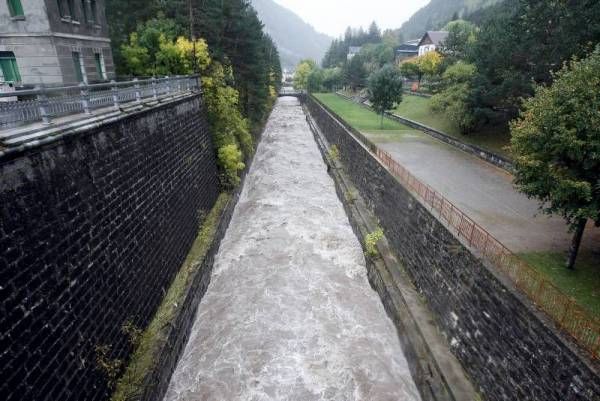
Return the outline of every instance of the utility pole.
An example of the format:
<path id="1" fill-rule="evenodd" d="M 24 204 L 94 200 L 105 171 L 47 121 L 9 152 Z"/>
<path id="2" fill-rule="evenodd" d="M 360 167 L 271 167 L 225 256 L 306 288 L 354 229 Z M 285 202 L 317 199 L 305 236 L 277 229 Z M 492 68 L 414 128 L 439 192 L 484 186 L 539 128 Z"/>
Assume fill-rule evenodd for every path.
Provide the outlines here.
<path id="1" fill-rule="evenodd" d="M 193 6 L 192 1 L 194 0 L 188 0 L 189 12 L 189 31 L 190 41 L 192 42 L 193 48 L 193 53 L 192 55 L 193 59 L 192 63 L 193 69 L 193 71 L 196 75 L 198 72 L 197 60 L 196 53 L 196 39 L 194 34 L 193 11 Z"/>

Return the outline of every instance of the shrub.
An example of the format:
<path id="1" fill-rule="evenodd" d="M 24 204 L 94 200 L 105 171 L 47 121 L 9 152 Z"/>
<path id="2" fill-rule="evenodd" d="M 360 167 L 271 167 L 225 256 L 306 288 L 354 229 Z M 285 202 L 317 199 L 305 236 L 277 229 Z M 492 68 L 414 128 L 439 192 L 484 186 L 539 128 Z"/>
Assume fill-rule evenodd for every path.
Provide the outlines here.
<path id="1" fill-rule="evenodd" d="M 335 144 L 331 146 L 328 151 L 329 157 L 335 161 L 339 161 L 340 157 L 339 148 Z"/>
<path id="2" fill-rule="evenodd" d="M 366 236 L 365 243 L 366 251 L 366 255 L 372 258 L 379 256 L 379 253 L 377 248 L 377 244 L 384 236 L 383 229 L 379 228 Z"/>
<path id="3" fill-rule="evenodd" d="M 242 160 L 243 160 L 242 153 L 236 144 L 229 144 L 218 149 L 218 157 L 219 163 L 223 170 L 224 177 L 223 182 L 226 186 L 235 187 L 241 182 L 238 172 L 244 169 L 245 165 Z"/>

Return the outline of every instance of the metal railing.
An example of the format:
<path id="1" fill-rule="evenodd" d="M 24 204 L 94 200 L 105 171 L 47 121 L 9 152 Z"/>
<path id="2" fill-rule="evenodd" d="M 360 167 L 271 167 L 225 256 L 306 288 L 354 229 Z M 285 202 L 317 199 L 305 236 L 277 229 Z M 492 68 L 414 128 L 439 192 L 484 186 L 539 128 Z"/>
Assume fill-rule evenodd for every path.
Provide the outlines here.
<path id="1" fill-rule="evenodd" d="M 77 86 L 55 87 L 36 86 L 34 90 L 25 90 L 0 94 L 0 129 L 12 128 L 40 121 L 46 124 L 51 124 L 54 118 L 76 114 L 92 114 L 94 110 L 110 107 L 118 108 L 123 104 L 134 102 L 140 102 L 145 99 L 157 99 L 162 96 L 184 92 L 200 90 L 200 83 L 198 75 L 157 78 L 153 78 L 141 80 L 135 79 L 123 82 L 112 81 L 108 83 L 94 84 L 89 85 L 83 83 Z M 14 100 L 17 96 L 24 100 Z M 3 98 L 11 101 L 1 101 Z"/>
<path id="2" fill-rule="evenodd" d="M 282 96 L 290 95 L 291 96 L 295 96 L 307 93 L 303 90 L 297 90 L 291 87 L 282 87 L 279 92 L 279 95 Z"/>
<path id="3" fill-rule="evenodd" d="M 345 127 L 381 161 L 403 186 L 419 196 L 425 205 L 429 206 L 432 213 L 437 214 L 438 219 L 456 231 L 457 236 L 462 238 L 485 259 L 508 276 L 518 289 L 528 296 L 537 306 L 556 322 L 559 327 L 570 336 L 595 359 L 600 357 L 600 320 L 579 305 L 574 299 L 563 292 L 544 276 L 512 252 L 497 239 L 433 188 L 419 180 L 389 154 L 348 124 L 338 117 L 338 121 Z M 318 103 L 334 116 L 338 115 L 316 99 Z"/>

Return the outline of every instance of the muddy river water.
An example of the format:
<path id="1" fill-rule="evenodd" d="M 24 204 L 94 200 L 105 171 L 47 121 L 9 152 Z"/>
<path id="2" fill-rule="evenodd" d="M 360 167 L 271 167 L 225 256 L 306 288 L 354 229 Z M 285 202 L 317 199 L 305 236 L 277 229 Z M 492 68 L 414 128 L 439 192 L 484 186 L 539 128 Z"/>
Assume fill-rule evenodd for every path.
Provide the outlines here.
<path id="1" fill-rule="evenodd" d="M 293 98 L 281 98 L 268 123 L 237 207 L 216 259 L 211 283 L 199 307 L 190 338 L 169 386 L 165 401 L 223 400 L 322 400 L 415 401 L 420 399 L 401 348 L 396 329 L 386 314 L 379 298 L 368 283 L 362 249 L 350 226 L 298 101 Z"/>

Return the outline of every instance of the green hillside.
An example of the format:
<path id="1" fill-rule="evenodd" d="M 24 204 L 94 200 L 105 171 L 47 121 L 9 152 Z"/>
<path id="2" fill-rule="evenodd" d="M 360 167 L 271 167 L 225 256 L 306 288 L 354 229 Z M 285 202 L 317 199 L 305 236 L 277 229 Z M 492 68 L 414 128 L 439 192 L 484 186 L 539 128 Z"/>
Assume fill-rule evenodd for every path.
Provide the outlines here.
<path id="1" fill-rule="evenodd" d="M 406 40 L 418 38 L 423 35 L 425 31 L 439 29 L 444 26 L 456 16 L 463 18 L 477 11 L 503 1 L 501 0 L 432 0 L 429 4 L 417 11 L 407 22 L 403 24 L 399 31 Z"/>
<path id="2" fill-rule="evenodd" d="M 297 15 L 290 10 L 278 4 L 272 0 L 253 0 L 251 1 L 265 27 L 265 31 L 271 36 L 277 45 L 281 60 L 282 67 L 287 68 L 293 68 L 303 59 L 311 59 L 319 63 L 325 54 L 332 40 L 329 36 L 318 32 L 310 25 L 305 22 Z"/>

